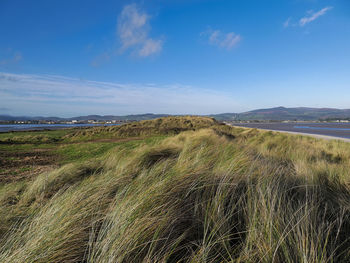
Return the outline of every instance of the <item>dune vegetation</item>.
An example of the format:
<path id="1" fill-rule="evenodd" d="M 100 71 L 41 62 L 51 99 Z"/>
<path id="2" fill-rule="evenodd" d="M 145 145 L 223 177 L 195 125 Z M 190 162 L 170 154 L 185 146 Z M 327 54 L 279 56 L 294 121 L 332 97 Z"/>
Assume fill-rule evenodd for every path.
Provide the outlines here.
<path id="1" fill-rule="evenodd" d="M 54 168 L 35 175 L 21 176 L 0 175 L 8 178 L 0 181 L 0 262 L 189 262 L 350 262 L 350 144 L 336 140 L 328 141 L 302 136 L 283 134 L 251 129 L 229 127 L 210 118 L 194 117 L 168 117 L 160 119 L 127 124 L 123 126 L 64 131 L 37 135 L 33 132 L 22 135 L 5 134 L 0 136 L 0 151 L 5 152 L 22 151 L 32 147 L 52 149 L 51 154 L 60 160 Z M 28 136 L 35 138 L 34 143 Z"/>

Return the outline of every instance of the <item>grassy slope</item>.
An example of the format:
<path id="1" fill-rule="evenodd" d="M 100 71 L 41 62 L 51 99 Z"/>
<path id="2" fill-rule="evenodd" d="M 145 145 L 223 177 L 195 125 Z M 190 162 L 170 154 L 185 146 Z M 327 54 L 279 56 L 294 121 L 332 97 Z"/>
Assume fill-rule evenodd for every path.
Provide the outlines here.
<path id="1" fill-rule="evenodd" d="M 74 144 L 83 147 L 93 140 L 129 138 L 114 143 L 96 155 L 85 149 L 85 158 L 71 158 L 72 162 L 53 171 L 41 174 L 31 179 L 2 184 L 0 188 L 0 213 L 5 216 L 0 218 L 0 262 L 258 262 L 349 262 L 350 204 L 349 180 L 350 156 L 349 144 L 337 141 L 324 141 L 306 137 L 235 128 L 222 125 L 208 118 L 172 118 L 136 123 L 114 128 L 97 128 L 65 134 L 62 140 L 71 143 L 71 155 L 75 155 Z"/>

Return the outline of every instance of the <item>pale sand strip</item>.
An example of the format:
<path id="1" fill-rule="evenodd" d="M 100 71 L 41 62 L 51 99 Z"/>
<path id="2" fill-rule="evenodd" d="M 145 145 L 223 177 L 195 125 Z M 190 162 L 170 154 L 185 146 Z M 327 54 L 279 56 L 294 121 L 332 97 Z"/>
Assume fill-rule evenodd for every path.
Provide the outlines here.
<path id="1" fill-rule="evenodd" d="M 347 142 L 350 142 L 350 139 L 346 138 L 339 137 L 316 134 L 305 133 L 288 131 L 278 130 L 265 129 L 253 128 L 245 127 L 241 126 L 237 126 L 231 125 L 233 127 L 239 128 L 256 129 L 260 130 L 267 131 L 275 132 L 292 134 L 297 135 L 307 136 L 320 139 L 331 140 L 339 140 Z"/>

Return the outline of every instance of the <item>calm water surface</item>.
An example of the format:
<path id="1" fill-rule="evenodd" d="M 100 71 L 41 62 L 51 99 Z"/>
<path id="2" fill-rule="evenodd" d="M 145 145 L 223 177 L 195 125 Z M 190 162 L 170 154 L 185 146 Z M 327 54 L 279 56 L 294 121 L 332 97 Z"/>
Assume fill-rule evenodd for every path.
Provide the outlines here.
<path id="1" fill-rule="evenodd" d="M 319 130 L 323 130 L 340 131 L 350 131 L 350 128 L 345 128 L 329 127 L 320 127 L 304 126 L 294 126 L 295 129 L 306 129 Z"/>
<path id="2" fill-rule="evenodd" d="M 105 126 L 110 126 L 121 125 L 119 124 L 3 124 L 5 125 L 0 125 L 0 132 L 18 131 L 39 130 L 43 130 L 48 129 L 52 130 L 65 128 L 84 127 Z"/>
<path id="3" fill-rule="evenodd" d="M 315 134 L 345 138 L 350 138 L 350 123 L 307 123 L 303 122 L 301 123 L 238 123 L 232 125 L 239 126 L 253 128 L 273 130 L 287 131 L 304 133 Z"/>

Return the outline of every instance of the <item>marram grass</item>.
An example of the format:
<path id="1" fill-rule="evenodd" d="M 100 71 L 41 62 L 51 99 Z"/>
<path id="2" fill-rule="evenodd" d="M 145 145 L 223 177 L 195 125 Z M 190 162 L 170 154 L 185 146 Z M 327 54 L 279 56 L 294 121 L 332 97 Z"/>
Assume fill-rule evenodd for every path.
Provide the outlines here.
<path id="1" fill-rule="evenodd" d="M 199 127 L 188 126 L 184 128 L 185 119 L 179 121 L 180 129 L 176 130 L 175 124 L 159 134 L 168 134 L 167 138 L 151 143 L 145 143 L 133 148 L 118 146 L 99 158 L 77 163 L 68 164 L 54 171 L 42 174 L 30 181 L 5 184 L 0 187 L 1 236 L 0 247 L 0 262 L 205 262 L 350 262 L 350 256 L 350 144 L 337 141 L 324 141 L 306 137 L 271 133 L 248 129 L 238 129 L 212 122 Z M 136 123 L 136 131 L 128 128 L 128 136 L 140 136 L 141 125 Z M 147 123 L 148 127 L 159 127 L 159 123 Z M 146 128 L 148 137 L 152 135 Z M 87 130 L 84 136 L 90 136 Z"/>

